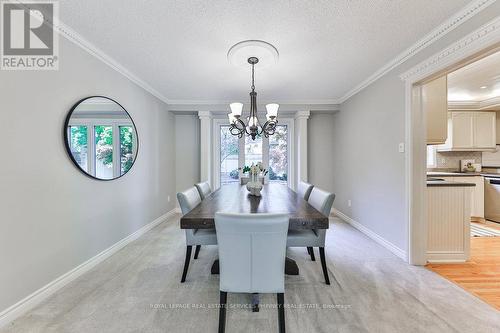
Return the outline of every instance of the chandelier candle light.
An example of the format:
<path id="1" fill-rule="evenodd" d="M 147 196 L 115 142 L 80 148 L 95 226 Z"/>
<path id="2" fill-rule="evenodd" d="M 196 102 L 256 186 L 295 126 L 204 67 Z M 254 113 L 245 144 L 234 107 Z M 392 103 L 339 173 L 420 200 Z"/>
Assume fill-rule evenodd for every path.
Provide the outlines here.
<path id="1" fill-rule="evenodd" d="M 257 111 L 257 93 L 255 90 L 255 65 L 259 62 L 259 58 L 255 56 L 251 56 L 247 58 L 247 62 L 251 65 L 252 80 L 250 96 L 250 113 L 247 119 L 247 124 L 241 119 L 243 108 L 243 103 L 231 103 L 230 106 L 231 112 L 228 116 L 230 125 L 230 130 L 231 134 L 242 138 L 245 133 L 250 136 L 254 141 L 257 136 L 259 136 L 263 134 L 266 138 L 275 133 L 277 123 L 278 123 L 277 115 L 279 107 L 279 104 L 273 103 L 266 105 L 267 114 L 266 117 L 266 122 L 262 125 L 258 118 Z M 277 60 L 277 50 L 271 44 L 261 41 L 255 41 L 253 40 L 241 42 L 233 46 L 228 53 L 228 58 L 235 48 L 238 51 L 247 48 L 261 47 L 276 54 L 275 56 Z"/>

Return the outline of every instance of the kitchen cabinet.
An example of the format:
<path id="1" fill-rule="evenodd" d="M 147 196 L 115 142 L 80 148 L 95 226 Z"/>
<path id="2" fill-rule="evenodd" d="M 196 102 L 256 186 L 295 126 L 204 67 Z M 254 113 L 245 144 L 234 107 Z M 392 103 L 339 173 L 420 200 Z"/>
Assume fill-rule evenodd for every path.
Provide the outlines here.
<path id="1" fill-rule="evenodd" d="M 471 198 L 471 217 L 476 220 L 480 220 L 484 219 L 484 177 L 480 176 L 474 176 L 472 177 L 453 177 L 453 181 L 457 182 L 466 183 L 473 183 L 477 186 L 472 187 Z"/>
<path id="2" fill-rule="evenodd" d="M 496 148 L 496 112 L 475 112 L 474 115 L 474 128 L 473 132 L 474 136 L 474 147 L 487 148 Z"/>
<path id="3" fill-rule="evenodd" d="M 470 211 L 470 215 L 473 220 L 484 220 L 484 176 L 465 176 L 453 177 L 437 177 L 442 178 L 448 181 L 452 181 L 462 183 L 474 183 L 476 186 L 472 187 L 470 199 L 471 199 Z"/>
<path id="4" fill-rule="evenodd" d="M 496 131 L 497 131 L 496 135 L 497 145 L 500 145 L 500 111 L 497 111 L 496 114 Z"/>
<path id="5" fill-rule="evenodd" d="M 491 112 L 476 111 L 474 112 L 448 112 L 448 137 L 444 145 L 437 146 L 438 151 L 491 151 L 496 149 L 496 112 Z"/>
<path id="6" fill-rule="evenodd" d="M 500 145 L 497 145 L 497 151 L 493 152 L 482 152 L 482 163 L 483 167 L 487 167 L 500 168 Z"/>
<path id="7" fill-rule="evenodd" d="M 427 243 L 427 260 L 430 262 L 464 262 L 468 260 L 470 256 L 470 195 L 472 187 L 462 186 L 441 186 L 431 187 L 427 186 L 427 208 L 428 232 Z"/>
<path id="8" fill-rule="evenodd" d="M 444 76 L 422 85 L 422 107 L 426 117 L 427 131 L 427 144 L 430 145 L 442 144 L 446 141 L 448 133 L 447 132 L 447 114 L 448 110 L 447 105 L 447 77 Z"/>

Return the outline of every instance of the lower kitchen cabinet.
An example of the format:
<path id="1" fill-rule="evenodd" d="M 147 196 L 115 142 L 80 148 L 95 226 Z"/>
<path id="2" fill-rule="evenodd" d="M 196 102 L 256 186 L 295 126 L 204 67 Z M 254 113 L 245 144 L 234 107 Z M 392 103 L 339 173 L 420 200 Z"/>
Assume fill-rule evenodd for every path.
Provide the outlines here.
<path id="1" fill-rule="evenodd" d="M 464 185 L 460 186 L 445 186 L 427 187 L 427 207 L 428 228 L 427 251 L 427 258 L 428 262 L 464 262 L 468 260 L 470 255 L 470 196 L 472 187 Z"/>
<path id="2" fill-rule="evenodd" d="M 476 220 L 484 220 L 484 176 L 461 176 L 459 177 L 438 177 L 444 179 L 448 181 L 452 181 L 462 183 L 474 183 L 476 186 L 473 187 L 471 193 L 471 217 Z"/>

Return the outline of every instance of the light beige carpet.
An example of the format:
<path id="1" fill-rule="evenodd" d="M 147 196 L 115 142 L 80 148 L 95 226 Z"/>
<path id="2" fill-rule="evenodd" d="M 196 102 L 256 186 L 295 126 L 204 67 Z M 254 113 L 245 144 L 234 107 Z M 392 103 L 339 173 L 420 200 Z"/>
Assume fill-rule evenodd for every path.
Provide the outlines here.
<path id="1" fill-rule="evenodd" d="M 410 266 L 347 224 L 333 218 L 327 237 L 327 257 L 332 285 L 325 286 L 319 261 L 311 262 L 304 248 L 291 249 L 289 255 L 298 261 L 300 276 L 287 276 L 285 299 L 287 332 L 483 332 L 500 332 L 500 312 L 434 273 L 422 267 Z M 199 260 L 192 260 L 186 283 L 179 283 L 185 254 L 185 241 L 177 217 L 155 228 L 80 278 L 71 283 L 34 309 L 5 328 L 5 332 L 217 332 L 218 312 L 214 307 L 218 300 L 218 276 L 209 275 L 212 262 L 216 255 L 216 247 L 202 247 Z M 253 314 L 248 307 L 250 296 L 241 294 L 230 294 L 227 301 L 235 306 L 228 311 L 226 332 L 277 332 L 277 310 L 271 307 L 275 304 L 275 295 L 261 295 L 261 311 Z"/>

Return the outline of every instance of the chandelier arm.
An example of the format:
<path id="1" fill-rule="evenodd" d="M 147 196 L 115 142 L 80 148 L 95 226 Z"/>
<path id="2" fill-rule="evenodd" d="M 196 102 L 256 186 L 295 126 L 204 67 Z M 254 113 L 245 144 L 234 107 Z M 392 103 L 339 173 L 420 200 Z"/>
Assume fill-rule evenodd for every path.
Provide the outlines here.
<path id="1" fill-rule="evenodd" d="M 242 130 L 245 129 L 246 125 L 245 124 L 242 120 L 238 118 L 236 123 L 240 124 L 241 126 L 241 128 L 237 127 L 237 128 Z"/>
<path id="2" fill-rule="evenodd" d="M 230 129 L 229 129 L 231 134 L 235 136 L 238 135 L 238 137 L 241 133 L 241 130 L 236 127 L 237 126 L 231 125 Z"/>

